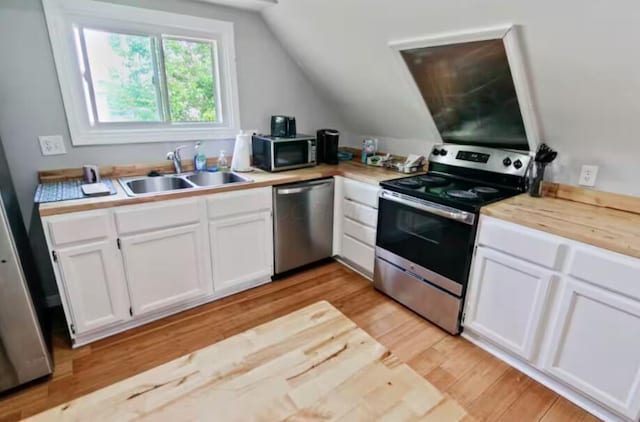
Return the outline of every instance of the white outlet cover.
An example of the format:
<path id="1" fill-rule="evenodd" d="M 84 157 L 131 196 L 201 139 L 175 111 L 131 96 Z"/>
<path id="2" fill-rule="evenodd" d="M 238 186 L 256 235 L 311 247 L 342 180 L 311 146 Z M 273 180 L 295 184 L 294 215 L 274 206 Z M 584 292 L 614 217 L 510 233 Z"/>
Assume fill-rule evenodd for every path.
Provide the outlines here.
<path id="1" fill-rule="evenodd" d="M 50 135 L 48 136 L 40 136 L 38 137 L 42 154 L 45 156 L 66 154 L 66 151 L 63 138 L 61 135 Z"/>
<path id="2" fill-rule="evenodd" d="M 595 165 L 583 165 L 581 169 L 580 177 L 579 181 L 579 185 L 589 187 L 595 186 L 598 173 L 599 167 Z"/>

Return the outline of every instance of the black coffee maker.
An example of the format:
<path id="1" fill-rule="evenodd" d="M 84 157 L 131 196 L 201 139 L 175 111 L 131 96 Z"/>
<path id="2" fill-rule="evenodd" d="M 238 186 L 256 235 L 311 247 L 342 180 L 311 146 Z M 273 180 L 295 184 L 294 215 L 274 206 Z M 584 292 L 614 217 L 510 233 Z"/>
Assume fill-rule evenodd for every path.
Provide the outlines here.
<path id="1" fill-rule="evenodd" d="M 339 131 L 332 129 L 322 129 L 317 131 L 317 163 L 338 164 L 339 160 L 338 159 Z"/>

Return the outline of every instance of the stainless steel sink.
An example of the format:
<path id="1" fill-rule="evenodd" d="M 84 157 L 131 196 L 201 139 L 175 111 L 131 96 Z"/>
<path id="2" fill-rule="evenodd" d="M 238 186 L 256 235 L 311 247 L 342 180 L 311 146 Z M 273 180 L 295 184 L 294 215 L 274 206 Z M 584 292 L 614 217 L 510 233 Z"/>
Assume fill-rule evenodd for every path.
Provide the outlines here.
<path id="1" fill-rule="evenodd" d="M 201 173 L 189 173 L 177 175 L 169 175 L 150 177 L 121 178 L 120 182 L 128 196 L 148 196 L 160 193 L 208 188 L 239 183 L 250 183 L 254 181 L 234 173 L 213 173 L 203 172 Z"/>
<path id="2" fill-rule="evenodd" d="M 132 194 L 136 195 L 161 192 L 176 190 L 193 188 L 193 185 L 192 185 L 182 178 L 176 177 L 147 177 L 147 178 L 132 180 L 126 182 L 124 186 L 128 187 Z"/>
<path id="3" fill-rule="evenodd" d="M 235 183 L 249 182 L 250 180 L 234 173 L 224 172 L 216 172 L 214 173 L 206 172 L 197 173 L 184 177 L 189 181 L 194 184 L 201 187 L 207 187 Z"/>

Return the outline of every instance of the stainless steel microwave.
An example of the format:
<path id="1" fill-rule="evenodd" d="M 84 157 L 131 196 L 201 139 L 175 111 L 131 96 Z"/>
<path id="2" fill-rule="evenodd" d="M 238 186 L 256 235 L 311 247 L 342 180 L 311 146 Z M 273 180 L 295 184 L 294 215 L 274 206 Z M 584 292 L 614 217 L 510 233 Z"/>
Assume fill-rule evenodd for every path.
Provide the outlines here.
<path id="1" fill-rule="evenodd" d="M 266 171 L 274 172 L 313 166 L 317 165 L 316 152 L 316 139 L 308 135 L 300 135 L 290 138 L 281 138 L 264 135 L 254 135 L 252 138 L 252 144 L 253 166 Z"/>

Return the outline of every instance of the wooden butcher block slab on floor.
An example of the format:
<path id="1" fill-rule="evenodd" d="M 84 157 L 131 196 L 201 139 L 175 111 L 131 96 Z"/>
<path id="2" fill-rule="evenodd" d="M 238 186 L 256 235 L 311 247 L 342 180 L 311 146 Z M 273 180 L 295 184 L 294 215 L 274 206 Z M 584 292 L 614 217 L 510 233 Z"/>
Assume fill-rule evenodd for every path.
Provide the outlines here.
<path id="1" fill-rule="evenodd" d="M 395 421 L 410 420 L 455 421 L 463 419 L 467 414 L 457 403 L 444 395 L 326 301 L 322 301 L 120 382 L 37 415 L 30 419 L 34 421 L 79 420 L 172 420 L 264 421 L 291 420 L 386 420 Z"/>

